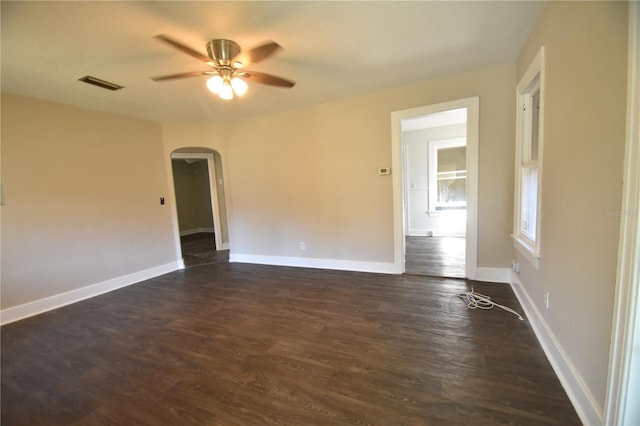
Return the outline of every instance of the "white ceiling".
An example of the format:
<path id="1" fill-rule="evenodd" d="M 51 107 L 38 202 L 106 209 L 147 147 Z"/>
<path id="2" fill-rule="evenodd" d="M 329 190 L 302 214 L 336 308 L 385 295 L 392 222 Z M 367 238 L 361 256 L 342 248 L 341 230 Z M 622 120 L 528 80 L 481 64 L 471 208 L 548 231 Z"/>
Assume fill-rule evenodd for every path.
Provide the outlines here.
<path id="1" fill-rule="evenodd" d="M 188 121 L 219 123 L 296 108 L 403 85 L 473 68 L 514 61 L 544 6 L 540 1 L 405 2 L 401 1 L 314 2 L 306 1 L 215 2 L 211 1 L 133 2 L 14 2 L 2 0 L 1 5 L 2 91 L 161 122 Z M 208 69 L 207 65 L 151 38 L 158 34 L 166 34 L 205 54 L 205 43 L 212 38 L 231 38 L 247 50 L 269 40 L 277 41 L 284 49 L 274 56 L 248 69 L 279 75 L 297 82 L 295 88 L 287 89 L 252 84 L 244 97 L 225 102 L 205 90 L 206 76 L 160 83 L 149 80 L 150 76 Z M 123 90 L 112 92 L 78 82 L 86 74 L 125 86 Z"/>

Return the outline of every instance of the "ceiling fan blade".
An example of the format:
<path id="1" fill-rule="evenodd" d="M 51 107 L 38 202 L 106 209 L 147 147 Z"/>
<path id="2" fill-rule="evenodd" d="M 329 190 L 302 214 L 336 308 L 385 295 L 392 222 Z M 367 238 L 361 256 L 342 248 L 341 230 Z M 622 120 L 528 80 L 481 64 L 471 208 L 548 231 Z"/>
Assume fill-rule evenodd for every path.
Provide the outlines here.
<path id="1" fill-rule="evenodd" d="M 289 88 L 293 87 L 296 83 L 292 81 L 276 76 L 269 74 L 252 71 L 242 71 L 242 73 L 237 74 L 241 77 L 254 81 L 258 83 L 280 87 Z"/>
<path id="2" fill-rule="evenodd" d="M 213 71 L 194 71 L 190 72 L 186 72 L 180 73 L 161 76 L 155 77 L 150 77 L 154 81 L 164 81 L 184 78 L 200 76 L 201 75 L 210 75 L 216 73 Z"/>
<path id="3" fill-rule="evenodd" d="M 269 57 L 274 54 L 277 50 L 282 49 L 280 45 L 276 43 L 271 41 L 264 44 L 260 46 L 254 48 L 246 52 L 242 52 L 234 57 L 231 61 L 241 63 L 243 67 L 251 65 L 261 61 Z"/>
<path id="4" fill-rule="evenodd" d="M 169 37 L 161 34 L 153 37 L 164 42 L 177 49 L 201 61 L 206 62 L 212 62 L 212 60 L 207 56 Z"/>

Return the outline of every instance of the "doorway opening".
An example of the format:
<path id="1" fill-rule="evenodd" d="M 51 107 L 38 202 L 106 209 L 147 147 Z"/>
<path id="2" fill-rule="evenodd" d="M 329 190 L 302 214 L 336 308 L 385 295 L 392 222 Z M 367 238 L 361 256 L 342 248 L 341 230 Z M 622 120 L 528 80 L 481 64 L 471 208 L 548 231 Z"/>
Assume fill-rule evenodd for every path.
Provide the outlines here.
<path id="1" fill-rule="evenodd" d="M 397 273 L 474 279 L 477 267 L 477 173 L 478 101 L 476 97 L 405 110 L 392 113 L 393 166 L 398 172 L 394 174 L 394 250 Z"/>
<path id="2" fill-rule="evenodd" d="M 404 178 L 403 182 L 405 253 L 405 272 L 410 274 L 459 278 L 465 278 L 466 194 L 467 169 L 466 164 L 466 107 L 401 119 Z"/>
<path id="3" fill-rule="evenodd" d="M 224 197 L 224 190 L 220 157 L 215 151 L 207 152 L 185 152 L 178 150 L 171 154 L 171 161 L 176 215 L 177 221 L 178 248 L 185 267 L 190 267 L 203 264 L 227 262 L 229 258 Z"/>

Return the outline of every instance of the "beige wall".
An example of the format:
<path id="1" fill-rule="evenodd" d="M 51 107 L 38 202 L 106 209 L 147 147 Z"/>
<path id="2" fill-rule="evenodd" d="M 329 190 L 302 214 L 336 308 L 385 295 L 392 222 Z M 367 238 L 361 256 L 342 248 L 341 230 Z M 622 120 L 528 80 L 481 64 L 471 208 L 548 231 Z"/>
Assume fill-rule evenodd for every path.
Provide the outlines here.
<path id="1" fill-rule="evenodd" d="M 214 149 L 221 153 L 225 172 L 232 253 L 255 255 L 304 257 L 373 262 L 393 262 L 392 176 L 378 176 L 377 168 L 391 166 L 391 112 L 436 103 L 475 96 L 480 96 L 479 189 L 479 267 L 509 267 L 511 256 L 509 233 L 511 228 L 512 205 L 514 110 L 515 65 L 500 65 L 390 90 L 221 126 L 178 124 L 164 124 L 165 156 L 175 149 L 186 146 L 201 146 Z M 300 241 L 306 242 L 306 251 L 300 251 Z"/>
<path id="2" fill-rule="evenodd" d="M 168 197 L 167 172 L 163 159 L 161 126 L 157 124 L 2 93 L 2 180 L 5 204 L 2 208 L 2 309 L 93 284 L 175 261 L 169 204 L 161 207 L 159 197 Z"/>
<path id="3" fill-rule="evenodd" d="M 601 409 L 604 404 L 612 321 L 612 311 L 616 273 L 619 218 L 606 213 L 620 208 L 623 151 L 625 138 L 627 30 L 627 4 L 623 2 L 550 2 L 547 7 L 518 60 L 518 76 L 522 75 L 542 44 L 546 47 L 546 83 L 545 92 L 541 254 L 540 269 L 536 271 L 514 251 L 521 264 L 521 281 Z M 546 289 L 550 294 L 550 308 L 544 309 L 543 293 Z"/>
<path id="4" fill-rule="evenodd" d="M 207 162 L 206 160 L 201 160 L 190 164 L 182 159 L 172 160 L 172 171 L 176 196 L 176 205 L 178 216 L 180 232 L 196 230 L 203 228 L 214 228 L 213 222 L 211 198 L 210 185 Z"/>

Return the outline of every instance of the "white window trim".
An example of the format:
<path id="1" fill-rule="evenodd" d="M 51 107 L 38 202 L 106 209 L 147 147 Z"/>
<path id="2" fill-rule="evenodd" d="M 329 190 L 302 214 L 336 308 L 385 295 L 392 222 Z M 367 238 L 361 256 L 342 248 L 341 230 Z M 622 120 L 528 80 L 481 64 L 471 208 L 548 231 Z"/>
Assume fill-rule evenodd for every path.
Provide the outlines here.
<path id="1" fill-rule="evenodd" d="M 512 236 L 516 250 L 530 263 L 537 269 L 539 269 L 541 254 L 541 197 L 542 183 L 544 120 L 544 111 L 545 61 L 544 46 L 542 46 L 522 77 L 516 88 L 516 106 L 517 110 L 516 137 L 514 216 L 514 228 Z M 521 232 L 522 226 L 522 180 L 523 176 L 522 157 L 523 144 L 527 141 L 523 140 L 525 134 L 528 129 L 523 128 L 522 115 L 522 107 L 524 98 L 529 94 L 534 87 L 539 90 L 539 112 L 538 155 L 537 166 L 538 172 L 536 226 L 536 237 L 534 241 L 526 235 Z M 537 78 L 539 83 L 535 84 Z"/>

